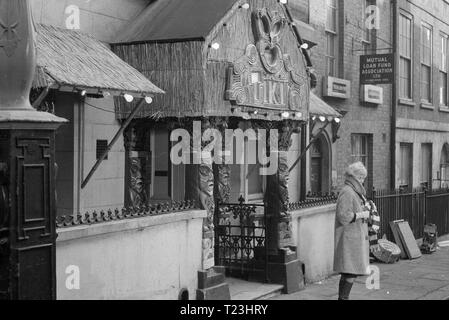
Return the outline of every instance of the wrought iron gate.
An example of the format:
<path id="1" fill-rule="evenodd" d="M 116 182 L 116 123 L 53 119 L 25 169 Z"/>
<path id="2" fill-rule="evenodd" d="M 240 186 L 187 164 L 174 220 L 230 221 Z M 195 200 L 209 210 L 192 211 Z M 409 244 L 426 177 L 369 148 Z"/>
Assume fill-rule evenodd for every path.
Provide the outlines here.
<path id="1" fill-rule="evenodd" d="M 222 266 L 226 267 L 227 275 L 242 278 L 248 280 L 255 280 L 268 282 L 267 270 L 268 262 L 268 258 L 266 242 L 266 212 L 264 204 L 245 204 L 245 199 L 239 198 L 240 204 L 216 204 L 215 224 L 216 228 L 215 237 L 215 253 L 216 265 Z"/>

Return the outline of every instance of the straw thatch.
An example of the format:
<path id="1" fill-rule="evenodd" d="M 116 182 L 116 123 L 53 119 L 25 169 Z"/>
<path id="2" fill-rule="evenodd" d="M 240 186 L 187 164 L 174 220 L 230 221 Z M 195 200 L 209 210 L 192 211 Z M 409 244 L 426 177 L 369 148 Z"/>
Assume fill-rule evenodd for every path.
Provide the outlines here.
<path id="1" fill-rule="evenodd" d="M 165 93 L 139 72 L 115 55 L 108 46 L 93 38 L 92 36 L 75 31 L 40 24 L 36 26 L 37 36 L 37 70 L 35 79 L 33 83 L 35 87 L 42 87 L 55 84 L 59 85 L 87 89 L 95 89 L 116 92 L 151 94 Z"/>
<path id="2" fill-rule="evenodd" d="M 113 45 L 113 51 L 120 57 L 143 74 L 154 81 L 155 84 L 161 87 L 166 91 L 166 95 L 159 95 L 155 97 L 152 104 L 144 107 L 138 117 L 145 117 L 154 113 L 160 111 L 164 117 L 199 116 L 203 115 L 204 101 L 204 71 L 202 65 L 202 50 L 204 43 L 200 41 L 190 41 L 188 42 L 135 44 L 131 45 Z M 116 99 L 116 106 L 117 114 L 122 117 L 126 117 L 133 109 L 134 103 L 127 103 L 120 99 Z"/>

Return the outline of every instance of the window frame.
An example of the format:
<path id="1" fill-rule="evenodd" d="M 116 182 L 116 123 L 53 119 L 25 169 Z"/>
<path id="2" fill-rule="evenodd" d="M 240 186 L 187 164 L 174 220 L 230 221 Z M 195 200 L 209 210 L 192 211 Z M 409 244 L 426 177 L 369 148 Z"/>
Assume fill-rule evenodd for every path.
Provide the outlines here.
<path id="1" fill-rule="evenodd" d="M 413 186 L 413 143 L 403 142 L 400 145 L 399 151 L 400 159 L 399 165 L 400 165 L 399 169 L 399 173 L 398 180 L 400 189 L 401 188 L 412 188 Z M 408 181 L 408 184 L 405 184 L 406 181 L 403 180 L 404 166 L 405 168 L 403 161 L 403 156 L 402 152 L 403 148 L 408 148 L 408 152 L 409 163 L 407 170 L 408 171 L 406 175 L 410 181 Z"/>
<path id="2" fill-rule="evenodd" d="M 367 178 L 365 182 L 365 188 L 369 191 L 368 189 L 372 188 L 373 184 L 374 171 L 373 164 L 373 134 L 367 133 L 352 133 L 351 136 L 351 158 L 352 162 L 361 161 L 365 166 L 367 170 L 368 174 Z M 361 154 L 354 154 L 354 138 L 360 138 L 365 139 L 366 153 L 365 155 Z M 364 162 L 361 157 L 367 158 Z M 363 146 L 363 141 L 361 141 L 361 146 Z"/>
<path id="3" fill-rule="evenodd" d="M 367 14 L 366 11 L 368 7 L 372 5 L 376 5 L 377 1 L 375 0 L 362 0 L 362 17 L 363 31 L 362 41 L 361 41 L 366 55 L 374 52 L 375 50 L 374 46 L 376 37 L 375 34 L 375 30 L 371 30 L 366 27 L 366 23 L 365 22 L 367 18 Z"/>
<path id="4" fill-rule="evenodd" d="M 171 130 L 165 127 L 161 126 L 156 126 L 150 129 L 150 158 L 151 166 L 150 181 L 148 199 L 151 202 L 168 201 L 173 199 L 173 164 L 170 158 L 170 151 L 174 143 L 170 141 Z M 156 140 L 157 130 L 164 131 L 168 131 L 168 141 L 167 139 L 168 147 L 168 165 L 167 163 L 168 172 L 167 170 L 168 193 L 167 197 L 156 197 L 154 189 L 155 188 L 156 172 L 159 172 L 156 169 L 156 157 L 161 156 L 156 153 Z"/>
<path id="5" fill-rule="evenodd" d="M 421 146 L 421 153 L 420 158 L 421 162 L 420 171 L 420 185 L 423 186 L 429 187 L 432 185 L 433 179 L 433 175 L 432 177 L 433 171 L 433 144 L 431 143 L 422 143 Z M 428 171 L 427 173 L 428 177 L 427 181 L 424 181 L 423 172 L 424 174 L 424 153 L 425 147 L 429 147 L 430 149 L 429 156 L 430 158 L 425 160 L 429 160 L 428 167 Z"/>
<path id="6" fill-rule="evenodd" d="M 414 32 L 413 31 L 414 21 L 413 16 L 403 11 L 401 11 L 398 18 L 399 22 L 398 32 L 399 46 L 399 75 L 398 73 L 399 79 L 399 99 L 407 101 L 413 101 L 414 92 L 413 83 L 414 74 L 413 69 L 414 56 L 413 51 Z M 401 30 L 401 19 L 409 20 L 410 24 L 410 48 L 410 54 L 411 55 L 407 56 L 403 54 L 403 50 L 401 46 L 401 35 L 402 37 Z M 409 62 L 410 68 L 409 73 L 408 86 L 409 96 L 402 96 L 401 75 L 401 60 L 405 60 Z"/>
<path id="7" fill-rule="evenodd" d="M 420 90 L 421 102 L 425 104 L 433 104 L 433 67 L 432 69 L 433 63 L 433 42 L 434 38 L 433 31 L 433 27 L 429 24 L 425 22 L 421 22 L 421 30 L 420 57 L 421 55 L 420 64 L 421 71 L 420 84 Z M 424 30 L 430 31 L 430 42 L 428 47 L 425 47 L 424 36 Z M 424 71 L 423 73 L 424 68 L 428 68 L 429 74 L 429 82 L 424 83 L 423 81 Z M 429 94 L 428 98 L 424 97 L 423 86 L 425 83 L 428 87 Z M 424 61 L 425 54 L 424 56 L 425 50 L 430 50 L 429 55 L 430 60 L 427 65 L 428 62 Z"/>
<path id="8" fill-rule="evenodd" d="M 265 195 L 267 183 L 267 177 L 262 175 L 262 193 L 258 193 L 250 194 L 249 192 L 250 188 L 249 184 L 250 182 L 250 178 L 249 174 L 251 173 L 249 169 L 250 167 L 248 156 L 251 151 L 249 141 L 245 138 L 244 144 L 245 144 L 244 148 L 245 152 L 244 157 L 245 157 L 244 164 L 241 169 L 241 172 L 244 183 L 244 192 L 245 198 L 247 202 L 258 202 L 263 201 Z M 255 129 L 256 133 L 256 138 L 255 142 L 257 155 L 258 155 L 258 138 L 257 129 Z M 257 161 L 258 163 L 258 156 L 256 156 Z M 250 127 L 245 128 L 249 129 Z"/>
<path id="9" fill-rule="evenodd" d="M 440 108 L 443 108 L 448 109 L 449 100 L 448 79 L 448 64 L 449 60 L 448 57 L 448 53 L 449 35 L 443 32 L 440 32 L 439 35 L 440 43 L 439 66 L 438 65 L 439 71 L 439 81 L 438 79 L 439 85 L 438 84 L 439 92 L 439 97 L 438 97 Z M 445 98 L 445 103 L 442 103 L 441 94 L 441 74 L 444 74 L 446 78 L 445 89 L 446 87 Z M 443 65 L 442 67 L 444 61 L 445 67 L 445 71 L 443 67 Z M 445 48 L 443 45 L 443 41 L 445 41 Z M 443 55 L 443 50 L 445 50 L 444 54 Z M 443 57 L 444 55 L 445 59 Z"/>
<path id="10" fill-rule="evenodd" d="M 326 21 L 325 25 L 326 43 L 325 60 L 326 58 L 326 75 L 332 77 L 339 78 L 339 64 L 338 66 L 339 56 L 338 48 L 339 42 L 339 9 L 340 11 L 339 4 L 339 0 L 335 0 L 335 7 L 330 6 L 330 1 L 334 0 L 326 0 Z M 330 29 L 328 26 L 328 15 L 330 9 L 335 9 L 335 30 Z M 332 54 L 329 49 L 329 44 L 331 40 L 334 46 Z M 330 63 L 331 59 L 333 62 L 333 70 L 330 70 Z"/>

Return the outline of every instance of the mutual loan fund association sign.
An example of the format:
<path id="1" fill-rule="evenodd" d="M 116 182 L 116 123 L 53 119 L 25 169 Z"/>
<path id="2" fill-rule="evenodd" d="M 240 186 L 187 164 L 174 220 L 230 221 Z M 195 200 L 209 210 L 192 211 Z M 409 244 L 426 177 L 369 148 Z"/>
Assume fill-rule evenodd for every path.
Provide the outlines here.
<path id="1" fill-rule="evenodd" d="M 392 84 L 394 80 L 394 54 L 377 54 L 375 55 L 362 55 L 360 59 L 360 84 L 363 85 L 372 84 L 370 85 L 388 84 Z"/>

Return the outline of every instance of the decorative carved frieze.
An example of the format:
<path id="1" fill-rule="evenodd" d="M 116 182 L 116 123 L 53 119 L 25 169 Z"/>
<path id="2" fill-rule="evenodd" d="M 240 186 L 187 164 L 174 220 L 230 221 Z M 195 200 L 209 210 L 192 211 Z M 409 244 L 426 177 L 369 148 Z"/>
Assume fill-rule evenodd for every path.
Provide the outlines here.
<path id="1" fill-rule="evenodd" d="M 283 53 L 279 43 L 282 34 L 288 21 L 278 12 L 270 12 L 266 9 L 254 11 L 252 18 L 252 22 L 255 32 L 256 44 L 249 44 L 246 49 L 245 55 L 238 59 L 228 71 L 228 80 L 226 98 L 240 106 L 261 108 L 284 111 L 290 110 L 307 112 L 308 90 L 308 78 L 297 73 L 289 55 Z"/>

